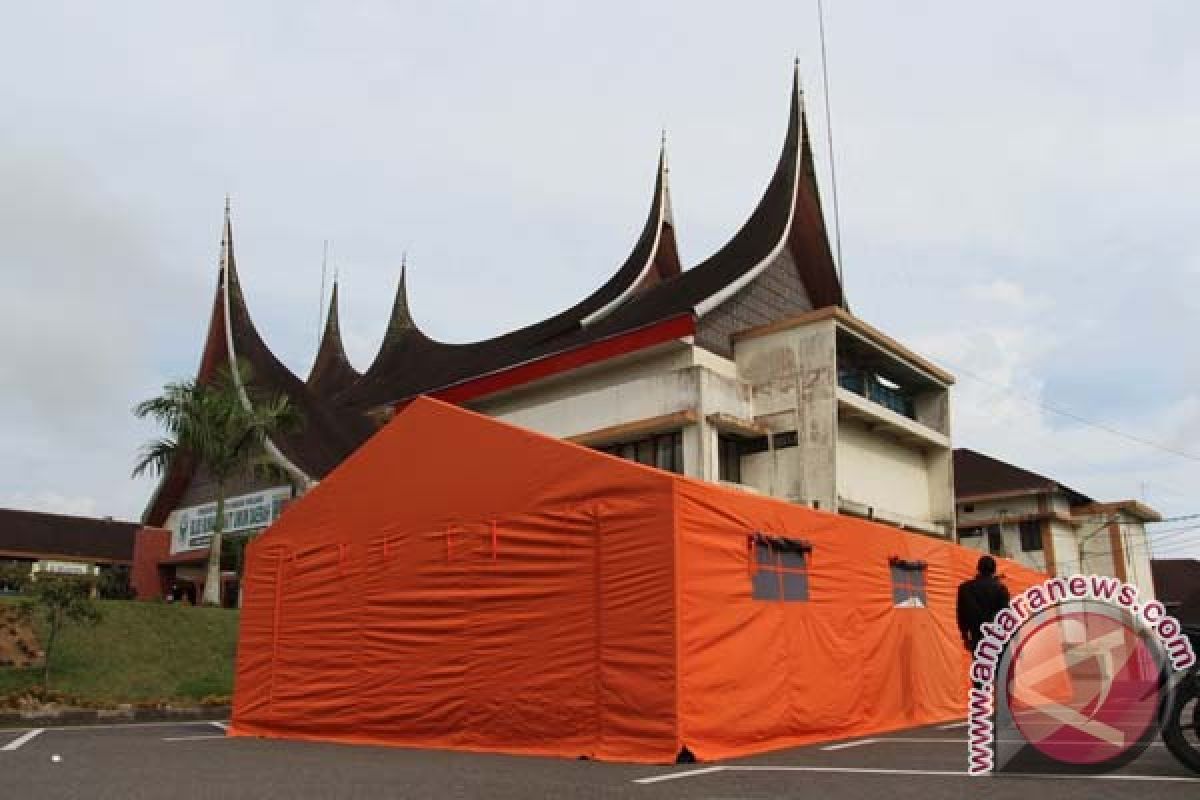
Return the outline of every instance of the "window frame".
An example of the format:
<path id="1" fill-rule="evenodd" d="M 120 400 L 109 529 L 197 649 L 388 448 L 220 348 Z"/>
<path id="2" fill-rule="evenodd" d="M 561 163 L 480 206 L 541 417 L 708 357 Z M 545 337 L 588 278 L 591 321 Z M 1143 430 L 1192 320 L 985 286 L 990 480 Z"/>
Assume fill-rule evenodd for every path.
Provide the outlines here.
<path id="1" fill-rule="evenodd" d="M 751 600 L 773 602 L 809 602 L 811 595 L 811 556 L 814 547 L 809 541 L 757 531 L 747 537 L 747 553 Z M 784 563 L 785 553 L 799 560 L 799 565 Z M 773 576 L 775 580 L 759 580 L 760 575 Z M 765 552 L 769 560 L 765 562 L 760 556 Z M 759 591 L 769 585 L 770 590 Z"/>
<path id="2" fill-rule="evenodd" d="M 889 572 L 891 583 L 893 606 L 897 608 L 928 608 L 928 562 L 918 560 L 914 561 L 906 560 L 893 555 L 889 560 Z M 919 576 L 919 580 L 914 580 L 913 576 Z M 903 579 L 897 580 L 900 575 Z"/>
<path id="3" fill-rule="evenodd" d="M 596 446 L 596 450 L 630 461 L 677 474 L 684 475 L 683 442 L 682 430 L 674 430 L 645 436 L 637 439 Z"/>

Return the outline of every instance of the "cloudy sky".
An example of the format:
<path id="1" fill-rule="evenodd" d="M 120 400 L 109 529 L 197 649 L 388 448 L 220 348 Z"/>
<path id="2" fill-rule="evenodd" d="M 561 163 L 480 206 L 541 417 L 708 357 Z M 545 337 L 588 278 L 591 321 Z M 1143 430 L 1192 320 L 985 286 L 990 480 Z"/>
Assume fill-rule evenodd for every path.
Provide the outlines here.
<path id="1" fill-rule="evenodd" d="M 351 357 L 365 368 L 382 333 L 403 251 L 409 253 L 411 295 L 420 324 L 443 340 L 467 341 L 541 318 L 600 284 L 627 253 L 647 210 L 661 128 L 668 129 L 675 211 L 684 263 L 697 264 L 731 235 L 756 203 L 779 154 L 794 56 L 805 76 L 828 205 L 829 166 L 814 0 L 768 3 L 457 3 L 353 2 L 59 3 L 46 0 L 8 8 L 0 40 L 0 402 L 0 505 L 137 518 L 152 486 L 127 478 L 138 444 L 155 433 L 128 411 L 168 380 L 195 374 L 213 290 L 223 197 L 233 195 L 237 254 L 251 310 L 267 340 L 294 371 L 308 372 L 318 332 L 322 240 L 329 239 L 343 285 L 342 323 Z M 1200 9 L 1192 2 L 880 2 L 825 0 L 847 292 L 854 312 L 958 373 L 956 442 L 1027 466 L 1102 499 L 1141 497 L 1172 517 L 1200 512 L 1200 230 L 1196 188 L 1200 183 L 1200 52 L 1193 45 Z M 1159 553 L 1200 555 L 1200 533 L 1186 521 L 1161 525 Z"/>

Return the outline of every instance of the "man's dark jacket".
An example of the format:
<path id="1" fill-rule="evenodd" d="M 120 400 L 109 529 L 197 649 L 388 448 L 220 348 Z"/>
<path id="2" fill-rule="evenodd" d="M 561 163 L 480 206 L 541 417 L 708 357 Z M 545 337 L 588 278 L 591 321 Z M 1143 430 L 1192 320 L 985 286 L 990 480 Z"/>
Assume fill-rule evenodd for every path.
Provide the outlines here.
<path id="1" fill-rule="evenodd" d="M 965 643 L 972 651 L 982 637 L 981 630 L 982 625 L 991 622 L 999 612 L 1009 604 L 1010 596 L 1008 589 L 994 576 L 978 576 L 959 585 L 957 597 L 957 622 Z"/>

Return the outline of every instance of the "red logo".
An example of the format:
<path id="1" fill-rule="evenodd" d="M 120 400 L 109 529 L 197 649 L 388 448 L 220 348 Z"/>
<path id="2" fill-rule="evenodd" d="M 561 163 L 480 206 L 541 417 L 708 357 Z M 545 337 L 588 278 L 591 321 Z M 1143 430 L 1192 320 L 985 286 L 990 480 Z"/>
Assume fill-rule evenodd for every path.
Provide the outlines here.
<path id="1" fill-rule="evenodd" d="M 1053 761 L 1096 768 L 1140 753 L 1156 731 L 1166 672 L 1159 654 L 1122 614 L 1093 606 L 1093 610 L 1054 609 L 1035 626 L 1028 626 L 1019 633 L 1007 671 L 1005 688 L 1012 720 L 1029 744 Z"/>

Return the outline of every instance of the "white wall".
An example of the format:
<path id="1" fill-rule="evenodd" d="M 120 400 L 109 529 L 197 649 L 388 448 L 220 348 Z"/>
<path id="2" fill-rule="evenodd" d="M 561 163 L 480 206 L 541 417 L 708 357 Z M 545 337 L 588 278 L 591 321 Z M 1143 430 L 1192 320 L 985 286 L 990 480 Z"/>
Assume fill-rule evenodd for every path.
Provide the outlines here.
<path id="1" fill-rule="evenodd" d="M 855 421 L 843 419 L 839 422 L 837 448 L 837 489 L 839 497 L 866 505 L 922 520 L 932 521 L 930 475 L 925 454 L 869 430 L 864 425 Z"/>

